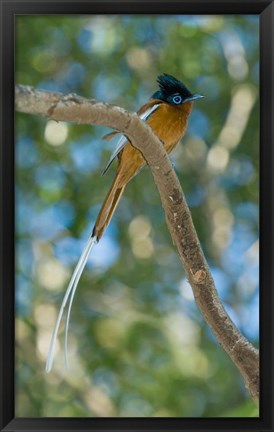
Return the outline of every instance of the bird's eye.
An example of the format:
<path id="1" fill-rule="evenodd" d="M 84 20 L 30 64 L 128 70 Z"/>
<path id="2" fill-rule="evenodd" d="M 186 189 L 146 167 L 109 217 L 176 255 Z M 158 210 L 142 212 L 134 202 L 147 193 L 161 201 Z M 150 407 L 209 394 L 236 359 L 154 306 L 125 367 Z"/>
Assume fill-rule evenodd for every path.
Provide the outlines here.
<path id="1" fill-rule="evenodd" d="M 173 102 L 173 103 L 178 104 L 180 104 L 182 101 L 182 97 L 179 95 L 177 95 L 172 98 Z"/>

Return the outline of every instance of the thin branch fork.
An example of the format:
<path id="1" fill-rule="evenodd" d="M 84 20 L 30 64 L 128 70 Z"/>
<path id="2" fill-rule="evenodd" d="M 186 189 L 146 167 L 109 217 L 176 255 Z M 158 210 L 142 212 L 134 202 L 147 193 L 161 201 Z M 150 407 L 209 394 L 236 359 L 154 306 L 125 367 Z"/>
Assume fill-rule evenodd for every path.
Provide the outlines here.
<path id="1" fill-rule="evenodd" d="M 136 114 L 131 114 L 120 107 L 93 100 L 89 100 L 74 94 L 66 95 L 38 90 L 28 86 L 17 85 L 15 91 L 15 106 L 17 111 L 31 114 L 40 115 L 58 121 L 67 121 L 82 124 L 91 124 L 108 126 L 125 134 L 130 140 L 133 146 L 140 151 L 150 168 L 159 191 L 166 218 L 167 223 L 173 242 L 177 249 L 187 277 L 193 291 L 196 302 L 204 318 L 217 339 L 241 373 L 246 385 L 254 400 L 259 401 L 259 352 L 239 331 L 229 317 L 225 310 L 216 290 L 207 262 L 202 251 L 182 189 L 164 148 L 147 124 L 141 121 Z"/>

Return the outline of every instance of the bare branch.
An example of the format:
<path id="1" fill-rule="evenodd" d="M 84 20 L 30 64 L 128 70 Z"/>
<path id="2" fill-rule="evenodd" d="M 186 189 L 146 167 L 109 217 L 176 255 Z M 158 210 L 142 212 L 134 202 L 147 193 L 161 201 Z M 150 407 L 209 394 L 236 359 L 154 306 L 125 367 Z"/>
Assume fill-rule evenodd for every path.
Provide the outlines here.
<path id="1" fill-rule="evenodd" d="M 85 124 L 105 125 L 120 131 L 128 136 L 134 146 L 140 150 L 147 163 L 150 167 L 161 197 L 169 230 L 177 249 L 196 301 L 204 318 L 219 342 L 242 374 L 246 386 L 255 400 L 259 399 L 259 352 L 238 330 L 227 314 L 217 293 L 211 273 L 202 251 L 182 189 L 164 148 L 148 126 L 135 114 L 131 114 L 119 107 L 93 100 L 89 100 L 73 94 L 65 95 L 58 93 L 51 93 L 25 86 L 16 86 L 15 103 L 17 111 L 40 115 L 60 121 L 70 121 Z"/>
<path id="2" fill-rule="evenodd" d="M 105 125 L 124 132 L 127 132 L 129 124 L 134 116 L 122 108 L 95 100 L 86 99 L 75 94 L 70 94 L 66 95 L 59 93 L 47 92 L 43 90 L 38 90 L 29 86 L 17 85 L 15 89 L 15 106 L 17 111 L 31 114 L 40 115 L 58 121 L 63 121 L 72 122 L 80 124 L 88 124 Z M 138 118 L 137 113 L 134 117 Z"/>

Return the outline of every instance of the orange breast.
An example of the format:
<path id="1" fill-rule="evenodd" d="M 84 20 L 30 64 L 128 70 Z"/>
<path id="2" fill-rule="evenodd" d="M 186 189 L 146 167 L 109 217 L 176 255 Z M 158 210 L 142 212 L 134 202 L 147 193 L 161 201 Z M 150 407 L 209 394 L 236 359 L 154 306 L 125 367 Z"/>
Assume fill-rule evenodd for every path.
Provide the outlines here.
<path id="1" fill-rule="evenodd" d="M 192 101 L 178 106 L 170 105 L 166 103 L 162 103 L 159 107 L 148 120 L 147 122 L 154 132 L 163 143 L 165 148 L 167 152 L 170 152 L 176 145 L 185 132 L 187 125 L 188 118 L 192 108 Z"/>

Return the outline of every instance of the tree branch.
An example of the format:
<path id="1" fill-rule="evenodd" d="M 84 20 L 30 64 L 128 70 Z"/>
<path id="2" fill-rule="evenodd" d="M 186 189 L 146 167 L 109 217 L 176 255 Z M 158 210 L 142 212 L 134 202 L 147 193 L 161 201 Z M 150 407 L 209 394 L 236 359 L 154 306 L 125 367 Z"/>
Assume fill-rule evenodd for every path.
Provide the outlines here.
<path id="1" fill-rule="evenodd" d="M 167 222 L 173 241 L 176 246 L 186 274 L 193 291 L 196 302 L 204 318 L 219 342 L 242 374 L 246 386 L 255 400 L 259 399 L 259 352 L 238 330 L 227 314 L 217 293 L 211 273 L 202 251 L 182 189 L 164 148 L 147 124 L 141 121 L 136 114 L 132 114 L 119 107 L 94 100 L 89 100 L 73 94 L 50 93 L 27 86 L 17 85 L 15 92 L 15 105 L 17 111 L 26 113 L 39 115 L 59 121 L 69 121 L 81 124 L 89 124 L 104 125 L 120 131 L 129 138 L 133 146 L 140 150 L 150 168 L 159 191 Z"/>

